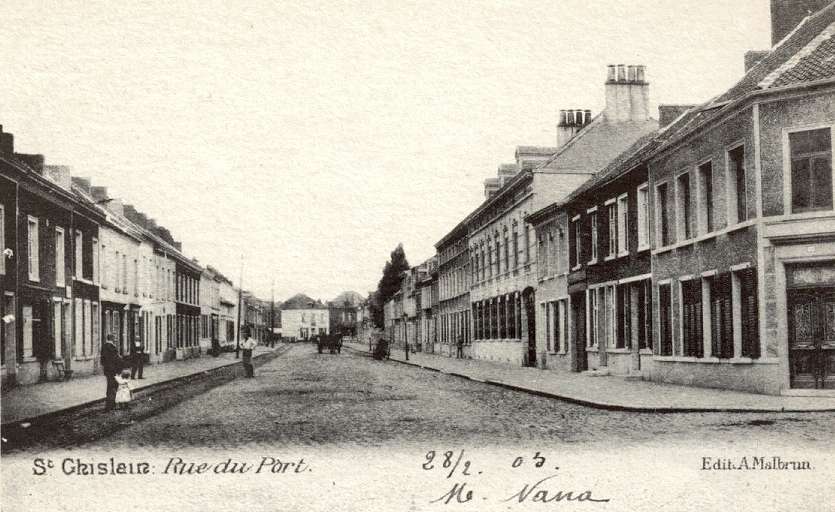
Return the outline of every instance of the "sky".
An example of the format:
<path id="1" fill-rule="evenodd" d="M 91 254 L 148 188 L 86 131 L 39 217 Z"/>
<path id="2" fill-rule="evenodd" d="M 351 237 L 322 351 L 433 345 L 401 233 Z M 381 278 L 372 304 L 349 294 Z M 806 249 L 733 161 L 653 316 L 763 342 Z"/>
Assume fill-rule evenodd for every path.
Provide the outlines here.
<path id="1" fill-rule="evenodd" d="M 606 64 L 645 64 L 654 116 L 657 104 L 702 103 L 732 85 L 743 73 L 743 52 L 770 47 L 769 0 L 554 0 L 534 2 L 357 1 L 231 2 L 225 1 L 49 2 L 4 0 L 0 33 L 0 124 L 15 135 L 16 151 L 45 154 L 47 163 L 70 165 L 74 176 L 85 176 L 170 229 L 186 254 L 215 267 L 238 283 L 243 255 L 243 286 L 265 299 L 283 300 L 299 292 L 327 301 L 346 289 L 366 293 L 375 288 L 390 252 L 401 242 L 412 266 L 434 255 L 434 244 L 483 201 L 483 180 L 494 175 L 499 164 L 513 162 L 516 145 L 555 145 L 557 111 L 572 107 L 602 111 Z"/>

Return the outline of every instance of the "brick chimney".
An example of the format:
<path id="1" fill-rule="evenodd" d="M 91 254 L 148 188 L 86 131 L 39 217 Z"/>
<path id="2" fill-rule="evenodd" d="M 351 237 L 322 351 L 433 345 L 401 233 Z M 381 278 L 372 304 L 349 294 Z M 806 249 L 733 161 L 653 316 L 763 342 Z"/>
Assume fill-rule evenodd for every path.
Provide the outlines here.
<path id="1" fill-rule="evenodd" d="M 693 108 L 697 105 L 659 105 L 658 109 L 659 113 L 659 127 L 663 128 L 671 123 L 689 109 Z"/>
<path id="2" fill-rule="evenodd" d="M 487 178 L 484 182 L 484 195 L 486 200 L 492 197 L 496 194 L 500 187 L 499 178 Z"/>
<path id="3" fill-rule="evenodd" d="M 772 46 L 776 45 L 787 35 L 806 17 L 815 13 L 829 4 L 833 0 L 771 0 L 771 34 Z"/>
<path id="4" fill-rule="evenodd" d="M 12 156 L 14 152 L 14 138 L 13 134 L 9 133 L 3 131 L 2 125 L 0 125 L 0 155 L 5 156 Z"/>
<path id="5" fill-rule="evenodd" d="M 44 177 L 55 183 L 62 188 L 67 191 L 71 190 L 71 174 L 69 166 L 61 165 L 44 165 L 43 172 Z"/>
<path id="6" fill-rule="evenodd" d="M 81 189 L 88 194 L 90 194 L 91 182 L 90 177 L 82 177 L 74 176 L 70 179 L 72 179 L 72 183 Z"/>
<path id="7" fill-rule="evenodd" d="M 95 201 L 101 203 L 99 204 L 104 204 L 104 202 L 108 197 L 108 191 L 106 187 L 100 186 L 90 186 L 90 194 Z"/>
<path id="8" fill-rule="evenodd" d="M 122 200 L 117 198 L 113 198 L 104 204 L 107 210 L 113 213 L 123 217 L 124 215 L 124 206 Z"/>
<path id="9" fill-rule="evenodd" d="M 559 110 L 559 119 L 557 127 L 557 141 L 556 145 L 558 148 L 563 146 L 578 132 L 591 121 L 591 111 L 580 109 Z"/>
<path id="10" fill-rule="evenodd" d="M 607 79 L 605 83 L 606 105 L 603 114 L 609 122 L 642 122 L 649 119 L 649 85 L 645 78 L 645 65 L 608 65 Z"/>
<path id="11" fill-rule="evenodd" d="M 40 154 L 30 154 L 14 153 L 14 157 L 19 160 L 23 162 L 30 167 L 39 174 L 43 174 L 43 169 L 45 161 L 44 155 Z"/>

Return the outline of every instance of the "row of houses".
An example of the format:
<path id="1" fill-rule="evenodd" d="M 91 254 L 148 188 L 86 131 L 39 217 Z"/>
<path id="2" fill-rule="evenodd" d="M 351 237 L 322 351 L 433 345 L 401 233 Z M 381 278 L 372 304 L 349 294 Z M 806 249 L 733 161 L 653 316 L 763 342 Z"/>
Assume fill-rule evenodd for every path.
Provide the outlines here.
<path id="1" fill-rule="evenodd" d="M 72 176 L 68 166 L 46 164 L 43 155 L 17 153 L 14 149 L 14 137 L 0 129 L 0 315 L 1 367 L 3 387 L 55 379 L 66 373 L 89 374 L 99 370 L 99 350 L 105 337 L 112 334 L 122 355 L 128 355 L 135 340 L 141 341 L 152 364 L 202 355 L 210 349 L 234 345 L 240 320 L 253 327 L 259 339 L 265 339 L 268 314 L 262 301 L 237 289 L 220 271 L 186 256 L 169 231 L 134 207 L 108 195 L 106 187 L 93 186 L 89 179 Z M 243 304 L 244 319 L 239 319 L 239 304 Z"/>
<path id="2" fill-rule="evenodd" d="M 555 147 L 517 147 L 514 163 L 499 165 L 496 177 L 485 181 L 485 201 L 436 243 L 437 274 L 428 280 L 438 286 L 438 303 L 430 306 L 434 325 L 433 342 L 423 344 L 424 350 L 450 355 L 461 339 L 465 357 L 566 371 L 621 375 L 662 382 L 781 394 L 825 393 L 835 387 L 835 182 L 832 175 L 833 131 L 835 122 L 835 3 L 773 0 L 771 50 L 745 54 L 745 74 L 734 86 L 700 105 L 660 105 L 656 120 L 649 112 L 649 83 L 644 65 L 609 65 L 603 87 L 605 109 L 594 117 L 588 109 L 560 110 Z M 386 305 L 386 324 L 394 341 L 415 343 L 422 331 L 409 320 L 417 314 L 409 291 L 421 272 L 418 266 L 404 276 L 402 292 Z"/>

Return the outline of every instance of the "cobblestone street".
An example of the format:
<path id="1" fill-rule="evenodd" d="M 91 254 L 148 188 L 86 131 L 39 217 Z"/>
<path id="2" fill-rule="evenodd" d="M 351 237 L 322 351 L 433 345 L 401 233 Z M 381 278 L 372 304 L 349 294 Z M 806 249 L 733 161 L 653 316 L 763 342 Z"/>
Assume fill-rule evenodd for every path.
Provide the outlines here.
<path id="1" fill-rule="evenodd" d="M 155 416 L 147 418 L 93 444 L 103 448 L 146 446 L 199 446 L 230 447 L 262 442 L 274 446 L 334 445 L 350 446 L 426 444 L 430 443 L 494 445 L 551 444 L 568 443 L 586 445 L 661 443 L 666 444 L 735 443 L 754 438 L 764 446 L 827 449 L 835 431 L 835 413 L 780 414 L 742 413 L 701 413 L 659 414 L 605 411 L 491 386 L 388 361 L 380 363 L 353 351 L 343 351 L 342 355 L 318 354 L 311 344 L 296 345 L 276 359 L 256 370 L 256 379 L 238 379 L 183 402 Z"/>

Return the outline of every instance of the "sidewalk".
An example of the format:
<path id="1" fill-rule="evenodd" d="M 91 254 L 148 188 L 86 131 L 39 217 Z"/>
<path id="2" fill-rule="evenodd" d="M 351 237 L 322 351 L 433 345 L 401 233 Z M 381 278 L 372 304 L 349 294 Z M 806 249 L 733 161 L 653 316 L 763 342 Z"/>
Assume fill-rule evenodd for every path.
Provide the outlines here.
<path id="1" fill-rule="evenodd" d="M 91 375 L 64 381 L 58 381 L 22 386 L 3 392 L 0 398 L 0 414 L 3 425 L 85 404 L 97 400 L 103 400 L 105 395 L 105 378 L 101 375 Z M 189 359 L 145 366 L 142 380 L 133 380 L 135 391 L 173 379 L 179 378 L 239 362 L 231 351 L 216 358 L 205 354 L 198 358 Z M 253 357 L 275 350 L 283 346 L 279 344 L 273 349 L 259 345 L 253 352 Z"/>
<path id="2" fill-rule="evenodd" d="M 734 391 L 630 380 L 613 376 L 590 376 L 578 373 L 510 366 L 487 361 L 448 358 L 444 356 L 421 353 L 410 354 L 408 363 L 402 350 L 391 349 L 392 360 L 481 382 L 598 408 L 644 412 L 806 412 L 835 411 L 835 397 L 797 397 L 765 395 Z M 350 348 L 367 353 L 369 345 L 345 344 Z"/>

